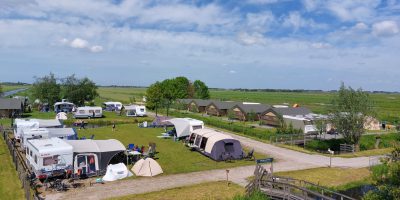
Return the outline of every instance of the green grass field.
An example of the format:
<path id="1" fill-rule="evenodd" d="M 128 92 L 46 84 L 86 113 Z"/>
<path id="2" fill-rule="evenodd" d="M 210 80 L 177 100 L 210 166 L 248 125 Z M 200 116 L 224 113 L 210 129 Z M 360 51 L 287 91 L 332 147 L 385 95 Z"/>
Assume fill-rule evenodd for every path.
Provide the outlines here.
<path id="1" fill-rule="evenodd" d="M 2 91 L 4 92 L 14 90 L 23 88 L 27 88 L 31 86 L 21 85 L 1 85 Z"/>
<path id="2" fill-rule="evenodd" d="M 221 200 L 229 200 L 238 195 L 242 195 L 245 193 L 245 189 L 242 187 L 231 182 L 228 187 L 227 182 L 223 181 L 218 182 L 203 183 L 190 186 L 181 187 L 143 194 L 139 194 L 131 195 L 126 196 L 117 198 L 111 198 L 114 200 L 126 200 L 130 199 L 141 200 L 176 200 L 212 200 L 216 199 Z"/>
<path id="3" fill-rule="evenodd" d="M 20 188 L 22 187 L 21 183 L 18 178 L 16 170 L 11 157 L 8 148 L 3 139 L 0 139 L 0 160 L 3 162 L 0 162 L 0 199 L 24 199 L 24 194 L 22 189 Z"/>
<path id="4" fill-rule="evenodd" d="M 217 162 L 197 152 L 190 151 L 182 142 L 175 142 L 171 139 L 162 139 L 155 137 L 162 133 L 164 129 L 154 128 L 140 128 L 135 124 L 116 125 L 116 131 L 112 132 L 111 126 L 93 129 L 77 130 L 80 137 L 84 136 L 89 137 L 93 134 L 95 135 L 95 139 L 116 139 L 120 141 L 125 145 L 132 143 L 136 145 L 148 147 L 149 142 L 155 142 L 157 146 L 156 150 L 160 153 L 156 154 L 157 160 L 163 169 L 164 174 L 173 174 L 207 170 L 214 169 L 221 169 L 239 166 L 250 165 L 254 165 L 254 161 L 249 161 L 243 160 L 228 162 Z M 255 154 L 257 158 L 265 157 L 267 155 Z"/>

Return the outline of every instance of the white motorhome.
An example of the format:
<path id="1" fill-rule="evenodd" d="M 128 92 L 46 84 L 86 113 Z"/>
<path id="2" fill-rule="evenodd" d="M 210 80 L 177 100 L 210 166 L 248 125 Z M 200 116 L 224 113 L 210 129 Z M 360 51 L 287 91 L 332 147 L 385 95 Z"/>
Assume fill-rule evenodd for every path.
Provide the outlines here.
<path id="1" fill-rule="evenodd" d="M 190 118 L 172 118 L 174 119 L 166 120 L 174 125 L 176 133 L 176 137 L 180 138 L 189 136 L 194 130 L 199 129 L 203 129 L 204 127 L 204 122 L 202 121 Z"/>
<path id="2" fill-rule="evenodd" d="M 28 140 L 37 139 L 46 139 L 56 137 L 65 140 L 73 140 L 77 138 L 77 134 L 74 128 L 36 128 L 35 129 L 23 130 L 21 136 L 21 145 L 25 148 Z"/>
<path id="3" fill-rule="evenodd" d="M 60 128 L 64 125 L 59 121 L 61 120 L 53 119 L 47 119 L 49 120 L 41 119 L 21 119 L 17 118 L 19 119 L 15 119 L 14 124 L 14 138 L 18 140 L 20 139 L 23 131 L 26 131 L 31 129 L 46 128 Z"/>
<path id="4" fill-rule="evenodd" d="M 126 105 L 128 106 L 124 106 L 124 107 L 126 111 L 126 116 L 138 116 L 142 117 L 147 115 L 146 111 L 146 107 L 141 105 Z"/>
<path id="5" fill-rule="evenodd" d="M 77 108 L 75 113 L 74 114 L 74 118 L 101 118 L 103 116 L 102 113 L 102 108 L 100 107 L 92 107 L 87 106 L 83 107 L 79 107 Z"/>
<path id="6" fill-rule="evenodd" d="M 56 102 L 54 105 L 54 110 L 57 114 L 59 112 L 63 112 L 67 113 L 72 112 L 75 106 L 76 105 L 70 102 L 67 102 L 64 98 L 62 102 Z"/>
<path id="7" fill-rule="evenodd" d="M 122 103 L 120 102 L 104 102 L 103 104 L 105 108 L 104 109 L 108 111 L 116 111 L 114 110 L 118 111 L 122 109 Z"/>
<path id="8" fill-rule="evenodd" d="M 303 133 L 308 133 L 317 132 L 316 126 L 314 124 L 313 120 L 309 118 L 307 118 L 300 116 L 295 116 L 283 115 L 283 118 L 285 122 L 287 125 L 292 124 L 293 128 L 295 129 L 299 129 L 303 130 Z"/>
<path id="9" fill-rule="evenodd" d="M 48 139 L 38 139 L 28 140 L 25 150 L 26 150 L 26 161 L 28 165 L 39 179 L 44 179 L 48 177 L 56 176 L 64 174 L 66 170 L 73 170 L 73 147 L 67 143 L 63 140 L 58 138 L 50 138 Z"/>

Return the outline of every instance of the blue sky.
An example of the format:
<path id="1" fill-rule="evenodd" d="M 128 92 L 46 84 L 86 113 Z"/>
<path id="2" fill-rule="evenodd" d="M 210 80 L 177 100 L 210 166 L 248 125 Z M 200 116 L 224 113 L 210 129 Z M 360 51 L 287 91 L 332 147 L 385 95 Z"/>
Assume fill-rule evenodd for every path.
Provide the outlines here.
<path id="1" fill-rule="evenodd" d="M 75 73 L 79 77 L 87 76 L 102 85 L 148 85 L 156 81 L 177 76 L 187 76 L 190 80 L 201 79 L 211 87 L 234 88 L 277 88 L 300 89 L 337 89 L 342 81 L 355 88 L 361 87 L 366 90 L 400 91 L 400 0 L 215 0 L 186 0 L 112 0 L 106 1 L 88 0 L 3 0 L 0 3 L 0 81 L 15 81 L 32 82 L 34 76 L 42 76 L 53 71 L 59 78 Z"/>

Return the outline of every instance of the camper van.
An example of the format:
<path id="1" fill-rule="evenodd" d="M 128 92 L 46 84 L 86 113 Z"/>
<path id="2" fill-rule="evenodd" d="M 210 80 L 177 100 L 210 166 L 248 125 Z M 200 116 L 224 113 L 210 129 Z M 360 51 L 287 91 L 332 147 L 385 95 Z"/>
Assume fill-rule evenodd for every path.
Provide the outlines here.
<path id="1" fill-rule="evenodd" d="M 142 117 L 147 115 L 146 112 L 146 108 L 145 106 L 137 105 L 127 105 L 129 106 L 124 106 L 124 107 L 126 111 L 126 116 L 138 116 Z"/>
<path id="2" fill-rule="evenodd" d="M 22 130 L 21 139 L 21 145 L 25 148 L 28 140 L 37 139 L 46 139 L 56 137 L 65 140 L 73 140 L 77 138 L 77 134 L 74 128 L 36 128 L 34 129 Z"/>
<path id="3" fill-rule="evenodd" d="M 189 136 L 194 130 L 199 129 L 203 129 L 204 127 L 204 122 L 202 121 L 190 118 L 172 118 L 174 119 L 166 120 L 174 125 L 176 133 L 175 137 L 181 138 Z"/>
<path id="4" fill-rule="evenodd" d="M 101 118 L 103 116 L 102 113 L 102 108 L 100 107 L 90 107 L 86 106 L 84 107 L 78 107 L 75 113 L 74 114 L 74 118 Z"/>
<path id="5" fill-rule="evenodd" d="M 109 111 L 118 111 L 122 109 L 122 103 L 120 102 L 105 102 L 103 103 L 104 109 L 104 110 Z"/>
<path id="6" fill-rule="evenodd" d="M 53 119 L 47 119 L 49 120 L 41 119 L 15 119 L 14 124 L 14 138 L 18 140 L 20 139 L 23 131 L 26 131 L 31 129 L 46 128 L 59 128 L 63 127 L 63 124 L 59 121 L 61 120 Z"/>
<path id="7" fill-rule="evenodd" d="M 314 124 L 312 119 L 307 118 L 303 117 L 291 116 L 287 115 L 283 115 L 283 117 L 284 121 L 287 125 L 292 124 L 293 128 L 296 129 L 301 129 L 305 134 L 310 133 L 317 132 L 316 126 Z"/>
<path id="8" fill-rule="evenodd" d="M 75 106 L 76 105 L 70 102 L 67 102 L 64 98 L 62 102 L 56 102 L 54 105 L 54 110 L 56 113 L 63 112 L 67 113 L 72 112 Z"/>
<path id="9" fill-rule="evenodd" d="M 51 138 L 47 139 L 38 139 L 28 140 L 25 150 L 26 150 L 26 161 L 28 165 L 39 179 L 44 179 L 48 177 L 63 175 L 66 170 L 72 170 L 73 159 L 73 147 L 67 143 L 63 140 L 58 138 Z"/>

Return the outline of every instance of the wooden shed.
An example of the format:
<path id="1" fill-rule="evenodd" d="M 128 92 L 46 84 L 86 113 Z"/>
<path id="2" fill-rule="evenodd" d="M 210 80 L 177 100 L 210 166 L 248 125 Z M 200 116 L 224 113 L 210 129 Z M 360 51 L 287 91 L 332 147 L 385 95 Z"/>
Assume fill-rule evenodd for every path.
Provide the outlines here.
<path id="1" fill-rule="evenodd" d="M 311 112 L 308 108 L 302 107 L 290 107 L 282 108 L 284 107 L 281 107 L 277 108 L 270 108 L 262 113 L 261 112 L 260 118 L 261 124 L 273 126 L 277 126 L 281 125 L 281 120 L 284 115 L 291 116 L 304 116 L 310 114 Z"/>
<path id="2" fill-rule="evenodd" d="M 23 112 L 24 108 L 23 106 L 24 106 L 23 102 L 19 99 L 11 98 L 0 98 L 0 118 L 8 118 L 20 116 Z"/>
<path id="3" fill-rule="evenodd" d="M 230 109 L 234 107 L 234 106 L 238 104 L 238 102 L 232 102 L 216 101 L 212 101 L 206 108 L 206 112 L 208 115 L 219 116 L 226 116 L 229 110 Z"/>
<path id="4" fill-rule="evenodd" d="M 258 121 L 260 117 L 260 115 L 271 107 L 270 105 L 261 104 L 249 103 L 240 103 L 231 108 L 236 119 L 243 121 L 248 121 L 250 118 L 250 114 L 255 114 L 254 119 L 256 121 Z"/>

